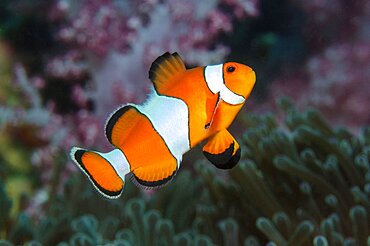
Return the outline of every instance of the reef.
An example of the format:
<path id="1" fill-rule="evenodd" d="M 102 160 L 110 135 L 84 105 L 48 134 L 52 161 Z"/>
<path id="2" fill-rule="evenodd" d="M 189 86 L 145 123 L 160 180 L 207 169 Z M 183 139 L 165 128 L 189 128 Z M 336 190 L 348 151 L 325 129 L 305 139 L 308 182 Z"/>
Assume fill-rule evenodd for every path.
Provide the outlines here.
<path id="1" fill-rule="evenodd" d="M 262 83 L 272 85 L 267 87 L 266 100 L 261 108 L 273 108 L 275 99 L 285 95 L 294 99 L 295 103 L 298 107 L 312 106 L 324 113 L 331 124 L 345 124 L 353 131 L 357 131 L 362 126 L 370 124 L 370 116 L 368 107 L 370 100 L 366 92 L 370 89 L 368 82 L 370 74 L 370 33 L 366 23 L 370 20 L 370 5 L 368 1 L 358 1 L 350 6 L 344 1 L 329 1 L 297 1 L 293 4 L 287 4 L 286 1 L 282 1 L 286 6 L 280 10 L 284 13 L 276 26 L 267 26 L 269 32 L 263 32 L 258 36 L 261 41 L 256 43 L 257 47 L 247 54 L 254 54 L 253 62 L 258 62 Z M 274 1 L 261 1 L 261 9 L 274 6 Z M 270 11 L 272 18 L 276 17 L 275 11 Z M 278 71 L 278 76 L 270 76 Z"/>
<path id="2" fill-rule="evenodd" d="M 2 184 L 0 190 L 3 194 L 0 202 L 5 209 L 1 219 L 1 232 L 8 245 L 26 243 L 30 245 L 48 244 L 69 245 L 95 245 L 99 244 L 122 245 L 232 245 L 311 245 L 369 245 L 370 203 L 370 127 L 364 128 L 358 136 L 354 135 L 344 128 L 333 128 L 325 121 L 317 110 L 310 108 L 303 112 L 297 111 L 288 99 L 280 99 L 279 104 L 285 115 L 284 124 L 279 125 L 274 114 L 242 116 L 243 124 L 246 128 L 240 140 L 243 152 L 240 164 L 228 172 L 218 170 L 205 160 L 198 160 L 193 171 L 182 170 L 171 184 L 153 193 L 142 193 L 131 184 L 126 186 L 124 196 L 116 201 L 106 201 L 93 191 L 87 181 L 79 174 L 72 175 L 67 181 L 64 193 L 57 195 L 44 205 L 45 215 L 35 222 L 27 213 L 22 212 L 13 220 L 9 213 L 10 202 Z"/>
<path id="3" fill-rule="evenodd" d="M 0 93 L 0 130 L 8 141 L 3 143 L 4 150 L 11 149 L 21 157 L 10 163 L 18 163 L 38 173 L 25 187 L 37 187 L 39 193 L 61 192 L 63 188 L 63 183 L 75 169 L 66 155 L 71 146 L 79 145 L 92 148 L 107 149 L 108 145 L 102 130 L 109 113 L 120 105 L 127 103 L 140 103 L 150 91 L 151 85 L 147 75 L 151 62 L 165 51 L 179 52 L 190 65 L 203 64 L 224 60 L 229 50 L 216 39 L 222 33 L 231 33 L 234 28 L 233 21 L 251 19 L 258 16 L 257 0 L 232 1 L 218 0 L 205 4 L 201 1 L 109 1 L 103 0 L 83 1 L 55 0 L 51 1 L 39 0 L 35 1 L 21 0 L 11 1 L 5 0 L 0 2 L 0 60 L 4 59 L 6 64 L 1 66 Z M 23 171 L 22 176 L 31 176 Z M 5 150 L 4 158 L 9 159 Z"/>
<path id="4" fill-rule="evenodd" d="M 370 125 L 368 88 L 370 43 L 369 27 L 370 1 L 359 0 L 349 4 L 345 1 L 234 0 L 190 1 L 170 0 L 121 1 L 111 0 L 73 1 L 69 0 L 1 0 L 0 8 L 0 245 L 87 245 L 96 244 L 131 245 L 266 245 L 369 245 L 369 192 Z M 116 201 L 103 200 L 69 160 L 68 153 L 71 146 L 77 145 L 104 151 L 109 147 L 102 131 L 105 119 L 115 107 L 128 102 L 140 103 L 151 89 L 147 74 L 151 62 L 165 51 L 180 52 L 189 67 L 232 60 L 250 65 L 257 73 L 257 85 L 247 103 L 248 111 L 242 111 L 232 128 L 243 149 L 242 159 L 238 166 L 227 172 L 218 170 L 193 151 L 186 156 L 181 171 L 171 184 L 156 192 L 142 192 L 130 184 L 126 185 L 124 196 Z M 293 101 L 280 100 L 277 108 L 274 101 L 281 96 L 289 96 Z"/>

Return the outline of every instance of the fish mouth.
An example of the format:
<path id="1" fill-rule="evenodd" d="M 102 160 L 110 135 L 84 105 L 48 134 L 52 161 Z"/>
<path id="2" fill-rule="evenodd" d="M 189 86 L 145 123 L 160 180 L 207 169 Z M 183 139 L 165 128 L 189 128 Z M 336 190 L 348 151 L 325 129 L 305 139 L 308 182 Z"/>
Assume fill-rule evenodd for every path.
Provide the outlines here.
<path id="1" fill-rule="evenodd" d="M 250 79 L 252 77 L 256 78 L 254 77 L 256 77 L 256 73 L 251 67 L 247 66 L 248 70 L 247 68 L 246 75 L 246 79 Z"/>
<path id="2" fill-rule="evenodd" d="M 255 84 L 256 80 L 256 74 L 254 70 L 250 69 L 247 74 L 244 78 L 245 83 L 249 84 L 251 83 Z"/>
<path id="3" fill-rule="evenodd" d="M 251 68 L 247 75 L 245 79 L 245 83 L 247 88 L 248 93 L 247 94 L 244 98 L 245 98 L 245 101 L 248 99 L 256 83 L 256 74 L 254 70 L 252 69 Z"/>
<path id="4" fill-rule="evenodd" d="M 254 70 L 252 68 L 249 74 L 251 74 L 253 78 L 255 84 L 256 80 L 256 74 Z"/>

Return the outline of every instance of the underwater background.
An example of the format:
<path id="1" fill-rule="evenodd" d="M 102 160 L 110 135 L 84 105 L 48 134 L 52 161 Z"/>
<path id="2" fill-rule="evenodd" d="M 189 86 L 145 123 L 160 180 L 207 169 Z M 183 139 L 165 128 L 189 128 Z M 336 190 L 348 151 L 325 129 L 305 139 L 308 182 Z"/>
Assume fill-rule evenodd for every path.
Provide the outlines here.
<path id="1" fill-rule="evenodd" d="M 0 0 L 0 245 L 276 245 L 370 245 L 370 0 L 320 0 L 187 0 L 126 0 Z M 127 102 L 140 103 L 151 90 L 148 72 L 151 62 L 166 51 L 178 52 L 189 67 L 220 63 L 230 60 L 247 64 L 257 72 L 257 82 L 251 96 L 231 127 L 231 131 L 241 145 L 242 155 L 240 163 L 230 171 L 218 170 L 203 157 L 199 148 L 185 155 L 180 172 L 169 185 L 156 191 L 142 191 L 127 181 L 122 197 L 113 201 L 103 199 L 70 160 L 68 154 L 71 146 L 77 145 L 92 149 L 106 150 L 110 148 L 103 131 L 105 120 L 116 107 Z"/>

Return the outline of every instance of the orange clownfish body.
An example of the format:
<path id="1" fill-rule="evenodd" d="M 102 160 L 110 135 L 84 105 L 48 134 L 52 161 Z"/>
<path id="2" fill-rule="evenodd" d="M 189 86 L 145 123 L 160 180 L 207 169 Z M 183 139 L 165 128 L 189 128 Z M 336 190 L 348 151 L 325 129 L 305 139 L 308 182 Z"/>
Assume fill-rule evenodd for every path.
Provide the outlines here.
<path id="1" fill-rule="evenodd" d="M 176 53 L 165 53 L 154 61 L 149 72 L 149 77 L 154 85 L 154 91 L 143 105 L 129 104 L 121 107 L 112 114 L 107 121 L 105 130 L 108 140 L 116 148 L 107 154 L 74 147 L 71 151 L 71 158 L 85 173 L 99 192 L 109 198 L 118 198 L 122 192 L 126 174 L 131 173 L 135 184 L 145 188 L 154 188 L 161 187 L 173 178 L 180 166 L 182 155 L 205 139 L 209 139 L 203 148 L 203 152 L 207 159 L 219 168 L 225 169 L 232 168 L 240 160 L 240 146 L 227 129 L 244 104 L 252 90 L 256 80 L 255 73 L 250 67 L 234 62 L 195 68 L 187 70 L 180 56 Z"/>

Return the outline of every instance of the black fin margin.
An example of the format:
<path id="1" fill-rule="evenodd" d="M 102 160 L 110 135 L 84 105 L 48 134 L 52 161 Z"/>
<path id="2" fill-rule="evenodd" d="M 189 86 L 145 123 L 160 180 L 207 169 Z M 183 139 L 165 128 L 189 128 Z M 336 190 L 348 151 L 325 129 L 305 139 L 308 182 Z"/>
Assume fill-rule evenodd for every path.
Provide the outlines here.
<path id="1" fill-rule="evenodd" d="M 85 152 L 87 152 L 85 151 L 87 150 L 79 149 L 74 153 L 74 157 L 75 159 L 82 168 L 86 171 L 82 162 L 82 157 Z"/>
<path id="2" fill-rule="evenodd" d="M 236 152 L 230 159 L 229 161 L 221 165 L 215 165 L 217 168 L 222 169 L 230 169 L 236 166 L 239 161 L 241 157 L 241 149 L 239 148 Z"/>
<path id="3" fill-rule="evenodd" d="M 169 59 L 171 56 L 172 55 L 168 52 L 167 52 L 162 55 L 156 58 L 151 65 L 150 69 L 149 70 L 149 78 L 151 81 L 155 81 L 155 73 L 156 71 L 164 61 Z"/>
<path id="4" fill-rule="evenodd" d="M 110 199 L 114 198 L 118 198 L 121 194 L 123 190 L 123 188 L 120 190 L 115 192 L 107 190 L 102 187 L 90 176 L 89 177 L 91 181 L 92 181 L 99 191 L 96 192 L 100 193 L 98 192 L 103 193 L 104 193 L 105 197 L 109 198 Z M 102 195 L 100 194 L 99 194 L 100 196 Z"/>
<path id="5" fill-rule="evenodd" d="M 105 133 L 107 138 L 110 143 L 112 143 L 112 132 L 115 125 L 121 116 L 130 109 L 135 107 L 131 105 L 125 105 L 117 110 L 111 115 L 106 124 L 105 129 Z"/>
<path id="6" fill-rule="evenodd" d="M 218 154 L 214 154 L 204 151 L 203 152 L 203 153 L 208 160 L 219 169 L 230 169 L 234 167 L 239 162 L 241 155 L 241 150 L 239 147 L 238 149 L 234 155 L 233 156 L 234 148 L 234 142 L 223 152 Z"/>
<path id="7" fill-rule="evenodd" d="M 205 156 L 212 164 L 217 165 L 221 165 L 225 163 L 230 160 L 234 151 L 234 142 L 223 152 L 218 154 L 214 154 L 204 151 L 203 152 L 203 153 Z"/>
<path id="8" fill-rule="evenodd" d="M 134 184 L 140 188 L 148 190 L 153 190 L 161 188 L 168 184 L 174 177 L 176 175 L 177 171 L 177 169 L 169 176 L 161 180 L 155 181 L 149 182 L 151 181 L 146 181 L 142 180 L 136 176 L 135 175 L 134 173 L 130 173 L 132 174 L 131 179 Z"/>
<path id="9" fill-rule="evenodd" d="M 149 78 L 153 83 L 156 90 L 157 92 L 156 83 L 153 81 L 156 81 L 156 73 L 157 71 L 163 63 L 167 61 L 176 60 L 178 66 L 184 66 L 184 70 L 186 70 L 185 64 L 184 63 L 180 55 L 176 52 L 172 53 L 166 52 L 164 54 L 156 58 L 151 65 L 151 66 L 149 70 Z"/>
<path id="10" fill-rule="evenodd" d="M 99 185 L 91 175 L 85 167 L 82 161 L 82 157 L 85 152 L 88 150 L 80 149 L 74 153 L 74 158 L 76 161 L 78 165 L 86 175 L 93 184 L 99 191 L 98 193 L 100 192 L 105 194 L 106 198 L 113 199 L 111 198 L 116 198 L 122 193 L 123 189 L 120 190 L 116 192 L 111 191 L 107 190 Z"/>

